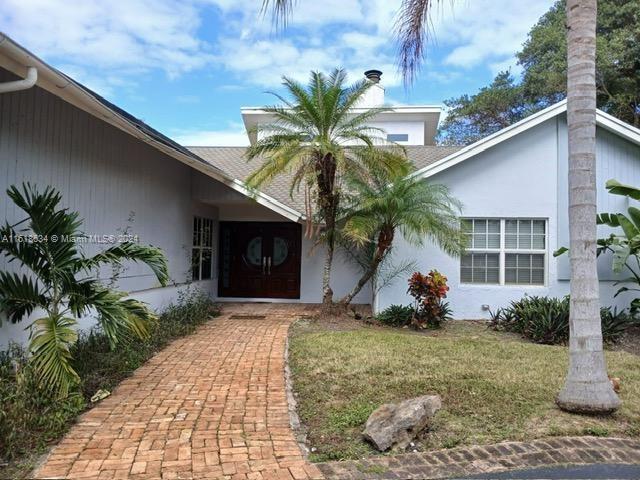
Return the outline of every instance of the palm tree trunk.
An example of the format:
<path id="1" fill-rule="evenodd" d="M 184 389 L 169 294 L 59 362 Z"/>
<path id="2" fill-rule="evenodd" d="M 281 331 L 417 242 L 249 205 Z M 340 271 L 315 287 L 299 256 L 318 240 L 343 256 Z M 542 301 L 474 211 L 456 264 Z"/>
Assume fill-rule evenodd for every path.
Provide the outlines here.
<path id="1" fill-rule="evenodd" d="M 391 246 L 393 242 L 395 231 L 393 227 L 385 227 L 387 228 L 382 228 L 378 235 L 377 247 L 370 265 L 365 271 L 349 294 L 342 298 L 339 303 L 345 307 L 349 305 L 353 299 L 372 278 L 376 272 L 378 268 Z"/>
<path id="2" fill-rule="evenodd" d="M 323 270 L 322 290 L 323 292 L 323 305 L 327 306 L 333 304 L 333 292 L 330 285 L 330 279 L 335 246 L 335 238 L 334 233 L 335 227 L 335 223 L 331 217 L 331 215 L 327 215 L 326 225 L 327 229 L 326 254 Z"/>
<path id="3" fill-rule="evenodd" d="M 584 413 L 610 413 L 619 407 L 620 402 L 608 379 L 603 349 L 601 326 L 596 256 L 596 160 L 595 156 L 596 112 L 595 60 L 596 48 L 596 22 L 597 0 L 567 0 L 568 76 L 567 95 L 568 144 L 569 156 L 569 204 L 570 258 L 571 262 L 569 368 L 565 383 L 556 400 L 559 407 L 568 411 Z"/>
<path id="4" fill-rule="evenodd" d="M 353 299 L 361 290 L 371 279 L 377 270 L 382 258 L 378 259 L 374 259 L 372 263 L 363 274 L 349 294 L 342 298 L 339 303 L 344 306 L 348 306 L 353 300 Z"/>
<path id="5" fill-rule="evenodd" d="M 323 282 L 322 286 L 323 296 L 323 305 L 326 307 L 333 305 L 333 292 L 330 285 L 330 279 L 335 246 L 335 228 L 338 205 L 338 194 L 335 190 L 336 167 L 337 167 L 334 157 L 330 154 L 326 154 L 317 159 L 316 166 L 316 170 L 320 208 L 323 219 L 325 223 L 326 233 L 326 252 L 325 261 L 323 269 Z"/>

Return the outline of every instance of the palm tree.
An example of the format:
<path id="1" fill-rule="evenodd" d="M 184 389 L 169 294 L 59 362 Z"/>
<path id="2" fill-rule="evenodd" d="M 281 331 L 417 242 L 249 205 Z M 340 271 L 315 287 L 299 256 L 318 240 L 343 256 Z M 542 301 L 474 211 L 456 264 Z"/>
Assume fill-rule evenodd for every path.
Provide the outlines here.
<path id="1" fill-rule="evenodd" d="M 93 311 L 97 314 L 99 324 L 107 336 L 112 348 L 130 336 L 147 337 L 150 324 L 156 317 L 138 300 L 123 298 L 126 294 L 109 289 L 100 282 L 93 272 L 103 265 L 117 265 L 124 260 L 143 262 L 151 268 L 161 285 L 166 285 L 168 278 L 167 262 L 160 249 L 128 242 L 113 246 L 91 257 L 86 256 L 77 248 L 83 237 L 79 214 L 60 207 L 61 194 L 49 186 L 41 193 L 33 186 L 27 183 L 20 189 L 12 185 L 6 193 L 27 216 L 15 225 L 6 224 L 0 228 L 0 254 L 18 264 L 22 273 L 0 271 L 0 308 L 12 323 L 18 323 L 35 312 L 40 316 L 28 326 L 31 332 L 29 349 L 31 353 L 30 361 L 42 385 L 64 396 L 79 379 L 72 367 L 70 349 L 77 339 L 77 319 Z"/>
<path id="2" fill-rule="evenodd" d="M 333 292 L 330 286 L 330 277 L 335 245 L 336 218 L 339 210 L 341 189 L 340 182 L 345 172 L 355 175 L 366 175 L 371 168 L 381 167 L 389 173 L 407 174 L 410 166 L 403 148 L 390 146 L 379 148 L 386 141 L 381 135 L 381 130 L 366 125 L 377 114 L 386 109 L 376 108 L 353 111 L 371 84 L 368 80 L 362 80 L 350 86 L 345 86 L 346 74 L 342 69 L 335 69 L 330 75 L 312 71 L 307 87 L 284 76 L 282 82 L 291 98 L 287 99 L 280 95 L 274 94 L 283 105 L 264 108 L 273 118 L 272 122 L 259 125 L 254 130 L 258 139 L 247 151 L 247 159 L 262 159 L 262 164 L 247 180 L 249 187 L 257 189 L 282 174 L 292 174 L 291 193 L 303 186 L 308 198 L 315 200 L 319 221 L 324 224 L 323 239 L 326 245 L 326 254 L 323 272 L 323 304 L 330 305 L 333 301 Z M 310 200 L 307 205 L 307 236 L 311 235 L 312 208 Z"/>
<path id="3" fill-rule="evenodd" d="M 620 401 L 608 382 L 602 346 L 601 321 L 599 315 L 598 281 L 596 266 L 596 226 L 595 133 L 596 111 L 595 56 L 597 0 L 567 0 L 567 41 L 568 55 L 567 108 L 569 155 L 569 220 L 571 248 L 571 289 L 570 362 L 567 380 L 557 399 L 558 405 L 563 409 L 580 412 L 611 412 L 619 407 Z M 413 80 L 422 63 L 428 38 L 428 25 L 430 12 L 436 0 L 402 0 L 396 23 L 396 34 L 399 44 L 398 62 L 407 85 Z M 263 0 L 263 10 L 272 9 L 275 19 L 286 20 L 294 5 L 294 0 Z"/>
<path id="4" fill-rule="evenodd" d="M 428 183 L 422 179 L 414 177 L 400 176 L 390 179 L 383 175 L 375 175 L 369 181 L 360 177 L 349 179 L 348 184 L 351 200 L 343 230 L 343 234 L 361 247 L 373 243 L 372 256 L 359 280 L 350 293 L 340 300 L 341 304 L 348 305 L 358 293 L 375 275 L 379 266 L 390 252 L 396 232 L 400 231 L 406 241 L 413 245 L 419 246 L 430 239 L 446 252 L 454 256 L 460 255 L 464 249 L 464 241 L 461 234 L 458 216 L 461 210 L 461 204 L 455 199 L 451 197 L 446 186 Z"/>
<path id="5" fill-rule="evenodd" d="M 595 71 L 597 0 L 567 0 L 568 73 L 567 92 L 568 148 L 569 152 L 569 212 L 571 277 L 570 298 L 570 357 L 568 374 L 564 385 L 557 398 L 557 404 L 563 409 L 574 412 L 595 413 L 605 413 L 614 411 L 620 406 L 620 402 L 608 379 L 603 349 L 601 326 L 596 252 L 597 248 L 596 205 L 596 158 L 595 154 L 596 138 L 596 94 Z"/>

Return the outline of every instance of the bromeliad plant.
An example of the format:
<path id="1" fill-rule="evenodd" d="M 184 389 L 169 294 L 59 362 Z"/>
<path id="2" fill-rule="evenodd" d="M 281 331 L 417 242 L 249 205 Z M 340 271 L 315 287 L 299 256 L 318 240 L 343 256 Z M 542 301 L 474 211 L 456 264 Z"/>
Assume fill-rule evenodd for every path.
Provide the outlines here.
<path id="1" fill-rule="evenodd" d="M 96 270 L 104 265 L 118 265 L 124 260 L 144 263 L 150 267 L 161 285 L 167 285 L 168 269 L 165 257 L 159 248 L 128 242 L 117 244 L 93 256 L 86 256 L 79 248 L 79 240 L 84 236 L 80 229 L 82 224 L 78 214 L 60 206 L 62 198 L 59 192 L 49 186 L 42 192 L 28 182 L 20 188 L 13 186 L 8 189 L 7 195 L 27 216 L 12 226 L 8 222 L 0 228 L 0 254 L 20 267 L 21 273 L 0 271 L 0 308 L 12 323 L 18 323 L 34 313 L 44 313 L 27 327 L 30 331 L 30 361 L 42 386 L 57 392 L 61 396 L 66 396 L 70 388 L 80 380 L 71 365 L 71 348 L 78 338 L 76 327 L 79 318 L 93 311 L 112 348 L 132 336 L 143 338 L 148 336 L 149 328 L 155 317 L 145 304 L 134 299 L 124 298 L 126 294 L 108 288 L 98 280 Z"/>
<path id="2" fill-rule="evenodd" d="M 426 276 L 416 271 L 410 278 L 408 292 L 414 299 L 414 313 L 412 321 L 412 325 L 416 328 L 420 329 L 440 327 L 443 322 L 449 318 L 451 313 L 447 302 L 443 300 L 447 295 L 449 288 L 447 284 L 447 277 L 436 270 L 431 270 Z"/>

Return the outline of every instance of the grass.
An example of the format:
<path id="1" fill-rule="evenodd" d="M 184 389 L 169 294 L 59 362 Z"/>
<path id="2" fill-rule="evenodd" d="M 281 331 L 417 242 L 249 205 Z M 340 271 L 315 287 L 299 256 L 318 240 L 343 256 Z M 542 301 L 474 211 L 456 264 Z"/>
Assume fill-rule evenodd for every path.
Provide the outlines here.
<path id="1" fill-rule="evenodd" d="M 295 324 L 290 340 L 290 360 L 299 414 L 308 431 L 308 445 L 314 448 L 311 459 L 317 461 L 358 458 L 376 453 L 361 437 L 363 426 L 371 412 L 385 402 L 393 402 L 421 395 L 436 393 L 442 396 L 443 408 L 436 417 L 430 432 L 417 442 L 417 449 L 451 448 L 462 445 L 485 444 L 508 440 L 524 440 L 558 435 L 640 436 L 640 357 L 626 352 L 606 351 L 610 375 L 622 378 L 622 408 L 613 417 L 590 417 L 568 414 L 555 408 L 554 399 L 562 384 L 567 367 L 568 355 L 566 347 L 541 345 L 526 342 L 513 335 L 488 330 L 484 325 L 473 322 L 449 322 L 445 329 L 425 335 L 394 329 L 358 326 L 348 331 L 326 330 L 320 321 Z"/>

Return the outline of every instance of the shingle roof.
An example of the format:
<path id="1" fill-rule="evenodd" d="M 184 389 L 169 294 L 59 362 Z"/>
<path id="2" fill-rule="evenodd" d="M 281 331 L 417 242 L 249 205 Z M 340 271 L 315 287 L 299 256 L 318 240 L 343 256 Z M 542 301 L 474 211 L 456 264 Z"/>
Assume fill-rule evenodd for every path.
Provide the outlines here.
<path id="1" fill-rule="evenodd" d="M 259 165 L 258 161 L 248 162 L 244 155 L 246 148 L 242 147 L 186 147 L 198 156 L 237 180 L 244 181 Z M 301 213 L 305 211 L 303 192 L 293 192 L 293 199 L 289 194 L 291 178 L 289 175 L 281 175 L 261 190 L 268 195 Z M 446 146 L 406 146 L 407 155 L 418 170 L 423 168 L 458 151 L 462 147 Z"/>

